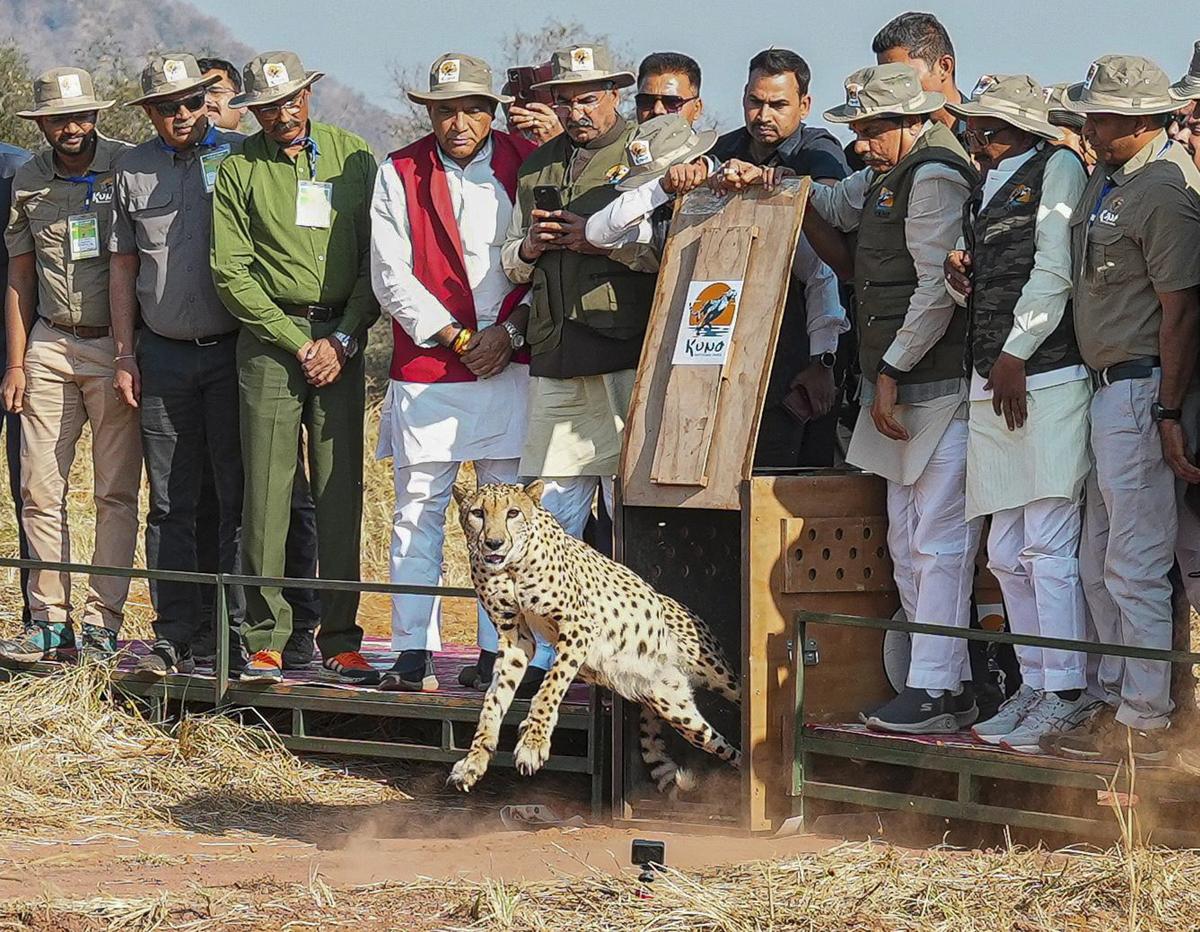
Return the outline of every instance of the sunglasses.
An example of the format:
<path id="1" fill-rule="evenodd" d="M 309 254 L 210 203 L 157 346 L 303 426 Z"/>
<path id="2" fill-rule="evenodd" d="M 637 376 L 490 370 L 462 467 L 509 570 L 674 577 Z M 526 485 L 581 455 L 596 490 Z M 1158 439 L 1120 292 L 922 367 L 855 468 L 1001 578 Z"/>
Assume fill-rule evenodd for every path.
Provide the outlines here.
<path id="1" fill-rule="evenodd" d="M 284 109 L 296 114 L 303 106 L 303 96 L 308 89 L 305 88 L 286 100 L 272 104 L 250 108 L 256 115 L 272 119 L 277 118 Z"/>
<path id="2" fill-rule="evenodd" d="M 156 102 L 151 105 L 159 115 L 166 117 L 174 117 L 180 110 L 185 108 L 193 114 L 205 108 L 206 93 L 201 91 L 188 98 Z"/>
<path id="3" fill-rule="evenodd" d="M 83 112 L 50 116 L 44 118 L 47 124 L 56 128 L 66 126 L 72 123 L 78 124 L 82 126 L 95 124 L 98 118 L 98 111 L 93 110 Z"/>
<path id="4" fill-rule="evenodd" d="M 665 95 L 645 93 L 637 93 L 635 97 L 635 103 L 638 110 L 647 111 L 654 109 L 656 103 L 661 102 L 665 110 L 669 113 L 679 113 L 687 103 L 698 99 L 698 95 L 687 97 L 676 95 Z"/>

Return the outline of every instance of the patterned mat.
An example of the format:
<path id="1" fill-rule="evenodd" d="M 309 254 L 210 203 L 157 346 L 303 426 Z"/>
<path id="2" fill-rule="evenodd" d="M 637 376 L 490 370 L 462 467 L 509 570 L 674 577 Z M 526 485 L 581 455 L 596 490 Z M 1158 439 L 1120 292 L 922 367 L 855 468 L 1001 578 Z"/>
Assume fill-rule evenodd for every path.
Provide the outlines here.
<path id="1" fill-rule="evenodd" d="M 1020 758 L 1029 758 L 1049 755 L 1033 754 L 1011 750 L 984 742 L 969 731 L 965 731 L 952 734 L 910 735 L 878 732 L 870 730 L 861 724 L 841 723 L 813 723 L 806 723 L 806 729 L 817 734 L 839 734 L 852 736 L 857 739 L 864 739 L 892 743 L 897 742 L 912 743 L 930 747 L 982 750 Z"/>

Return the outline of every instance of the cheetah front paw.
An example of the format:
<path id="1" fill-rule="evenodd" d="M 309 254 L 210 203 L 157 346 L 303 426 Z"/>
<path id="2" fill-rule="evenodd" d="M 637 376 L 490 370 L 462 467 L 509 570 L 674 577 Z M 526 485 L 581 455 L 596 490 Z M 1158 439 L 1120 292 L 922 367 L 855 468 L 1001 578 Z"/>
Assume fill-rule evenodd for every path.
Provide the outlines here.
<path id="1" fill-rule="evenodd" d="M 472 752 L 454 764 L 447 780 L 447 784 L 465 793 L 469 793 L 472 787 L 481 779 L 487 768 L 487 761 L 486 756 Z"/>
<path id="2" fill-rule="evenodd" d="M 549 735 L 542 736 L 539 729 L 531 728 L 524 733 L 518 742 L 514 752 L 516 768 L 523 776 L 531 776 L 543 767 L 550 755 L 550 740 Z"/>

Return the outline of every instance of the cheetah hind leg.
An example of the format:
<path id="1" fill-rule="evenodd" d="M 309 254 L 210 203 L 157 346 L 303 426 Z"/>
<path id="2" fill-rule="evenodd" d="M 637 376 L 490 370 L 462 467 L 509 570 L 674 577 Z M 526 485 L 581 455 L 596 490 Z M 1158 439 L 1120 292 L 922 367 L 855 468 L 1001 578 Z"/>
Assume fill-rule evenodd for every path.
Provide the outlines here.
<path id="1" fill-rule="evenodd" d="M 689 792 L 695 789 L 698 784 L 694 774 L 686 768 L 681 767 L 668 755 L 666 743 L 663 734 L 663 721 L 653 709 L 644 703 L 641 707 L 640 736 L 641 756 L 660 793 L 669 794 L 673 798 L 680 792 Z"/>
<path id="2" fill-rule="evenodd" d="M 692 745 L 715 756 L 736 768 L 740 767 L 741 757 L 740 752 L 709 724 L 696 705 L 690 684 L 681 671 L 666 676 L 656 686 L 653 692 L 644 698 L 645 703 L 663 718 Z"/>

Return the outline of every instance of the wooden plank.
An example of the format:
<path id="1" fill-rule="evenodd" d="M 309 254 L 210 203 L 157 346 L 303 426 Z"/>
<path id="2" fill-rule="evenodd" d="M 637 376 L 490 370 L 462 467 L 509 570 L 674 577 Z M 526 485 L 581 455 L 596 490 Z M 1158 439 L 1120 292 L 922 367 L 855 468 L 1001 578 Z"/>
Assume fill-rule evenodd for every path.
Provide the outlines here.
<path id="1" fill-rule="evenodd" d="M 769 376 L 790 277 L 791 264 L 810 187 L 809 179 L 791 179 L 771 193 L 756 189 L 716 201 L 708 190 L 694 191 L 676 205 L 627 420 L 621 468 L 625 504 L 675 506 L 737 510 L 740 484 L 750 473 L 760 417 L 760 406 Z M 656 482 L 652 475 L 667 412 L 665 406 L 680 318 L 678 310 L 686 298 L 689 282 L 703 278 L 695 272 L 704 230 L 758 227 L 760 247 L 751 249 L 742 278 L 744 284 L 732 348 L 723 370 L 715 418 L 702 428 L 712 432 L 707 442 L 720 453 L 707 464 L 705 485 L 672 485 Z"/>
<path id="2" fill-rule="evenodd" d="M 707 483 L 707 466 L 723 378 L 724 365 L 676 365 L 671 367 L 662 411 L 661 426 L 650 476 L 655 483 L 704 487 Z M 704 229 L 693 270 L 693 281 L 742 281 L 758 228 L 728 227 Z M 758 337 L 739 327 L 741 297 L 737 301 L 738 312 L 730 343 Z M 676 310 L 680 318 L 677 334 L 690 314 L 686 299 Z"/>

